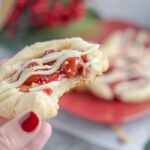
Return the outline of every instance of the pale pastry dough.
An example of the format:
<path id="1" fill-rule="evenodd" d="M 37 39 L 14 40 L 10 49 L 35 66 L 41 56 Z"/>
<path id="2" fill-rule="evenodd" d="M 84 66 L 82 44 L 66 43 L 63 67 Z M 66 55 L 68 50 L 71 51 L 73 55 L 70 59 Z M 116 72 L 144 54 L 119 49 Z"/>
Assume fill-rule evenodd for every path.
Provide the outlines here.
<path id="1" fill-rule="evenodd" d="M 115 98 L 117 98 L 121 101 L 130 103 L 135 102 L 142 102 L 148 100 L 150 100 L 150 60 L 150 33 L 147 31 L 142 30 L 137 32 L 136 31 L 132 29 L 127 29 L 129 30 L 122 31 L 118 31 L 109 36 L 107 40 L 102 44 L 101 49 L 103 52 L 107 54 L 110 61 L 110 65 L 112 69 L 112 70 L 103 75 L 101 78 L 97 78 L 93 83 L 89 85 L 89 89 L 92 93 L 101 98 L 111 101 Z"/>
<path id="2" fill-rule="evenodd" d="M 80 38 L 71 38 L 69 39 L 63 39 L 44 42 L 39 42 L 32 45 L 26 47 L 22 50 L 0 67 L 0 116 L 8 118 L 12 118 L 21 113 L 25 111 L 32 110 L 38 113 L 43 119 L 50 118 L 56 115 L 59 107 L 58 102 L 58 98 L 65 92 L 74 87 L 89 83 L 95 79 L 95 77 L 101 75 L 108 67 L 108 63 L 107 58 L 99 49 L 99 45 L 91 43 L 85 41 Z M 52 74 L 58 71 L 60 67 L 65 61 L 66 59 L 74 57 L 80 57 L 84 55 L 86 55 L 87 59 L 83 66 L 83 71 L 81 75 L 70 79 L 65 77 L 63 79 L 56 81 L 51 81 L 50 83 L 46 83 L 41 85 L 37 85 L 33 83 L 28 92 L 22 92 L 19 87 L 23 85 L 28 78 L 34 75 L 47 75 Z M 25 67 L 34 62 L 39 64 L 38 66 L 34 66 L 24 71 Z M 50 96 L 42 90 L 46 88 L 52 89 L 52 92 Z M 54 50 L 56 51 L 45 56 L 42 55 L 49 50 Z M 40 65 L 47 62 L 52 62 L 55 61 L 52 66 L 46 65 Z M 85 69 L 89 68 L 88 73 Z M 23 73 L 19 72 L 23 69 Z M 47 69 L 45 70 L 38 70 L 40 69 Z"/>

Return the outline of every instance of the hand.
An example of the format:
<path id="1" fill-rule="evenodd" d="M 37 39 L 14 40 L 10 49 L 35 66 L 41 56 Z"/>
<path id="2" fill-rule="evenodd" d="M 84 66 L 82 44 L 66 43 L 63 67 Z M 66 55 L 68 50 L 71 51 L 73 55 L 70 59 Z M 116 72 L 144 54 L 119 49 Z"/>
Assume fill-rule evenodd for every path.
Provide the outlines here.
<path id="1" fill-rule="evenodd" d="M 7 119 L 1 118 L 0 119 L 0 150 L 41 150 L 47 141 L 51 134 L 51 128 L 49 124 L 45 122 L 42 122 L 38 116 L 38 115 L 31 111 L 15 118 L 15 119 L 8 121 Z"/>

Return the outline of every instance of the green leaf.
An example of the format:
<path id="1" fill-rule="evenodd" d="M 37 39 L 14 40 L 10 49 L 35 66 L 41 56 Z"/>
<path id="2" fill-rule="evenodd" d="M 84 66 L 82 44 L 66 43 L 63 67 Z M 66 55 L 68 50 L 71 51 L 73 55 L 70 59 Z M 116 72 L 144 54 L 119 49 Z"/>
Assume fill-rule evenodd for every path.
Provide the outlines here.
<path id="1" fill-rule="evenodd" d="M 89 9 L 88 13 L 86 14 L 91 18 L 96 19 L 100 19 L 100 15 L 93 9 Z"/>

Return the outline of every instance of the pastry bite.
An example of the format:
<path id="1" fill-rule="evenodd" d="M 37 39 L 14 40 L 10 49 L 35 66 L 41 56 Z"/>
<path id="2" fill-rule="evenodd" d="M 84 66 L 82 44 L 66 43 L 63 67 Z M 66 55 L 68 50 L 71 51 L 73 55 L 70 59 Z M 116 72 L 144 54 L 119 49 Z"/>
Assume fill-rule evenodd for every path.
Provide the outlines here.
<path id="1" fill-rule="evenodd" d="M 39 114 L 43 119 L 51 118 L 56 115 L 59 107 L 58 102 L 60 96 L 65 92 L 75 87 L 80 85 L 87 84 L 95 79 L 95 77 L 100 76 L 108 67 L 108 63 L 107 58 L 99 49 L 99 44 L 88 43 L 80 38 L 71 38 L 69 39 L 65 39 L 55 40 L 44 42 L 39 42 L 32 45 L 26 47 L 5 63 L 0 67 L 0 116 L 7 118 L 12 118 L 21 113 L 25 111 L 32 110 Z"/>
<path id="2" fill-rule="evenodd" d="M 108 55 L 108 57 L 110 61 L 110 66 L 109 68 L 104 74 L 101 78 L 98 78 L 91 84 L 88 87 L 91 92 L 98 97 L 102 98 L 109 101 L 116 99 L 120 101 L 131 103 L 138 102 L 142 102 L 148 100 L 150 100 L 150 62 L 149 64 L 150 56 L 150 33 L 147 31 L 142 30 L 138 32 L 132 29 L 127 29 L 129 30 L 114 32 L 102 45 L 101 50 Z"/>

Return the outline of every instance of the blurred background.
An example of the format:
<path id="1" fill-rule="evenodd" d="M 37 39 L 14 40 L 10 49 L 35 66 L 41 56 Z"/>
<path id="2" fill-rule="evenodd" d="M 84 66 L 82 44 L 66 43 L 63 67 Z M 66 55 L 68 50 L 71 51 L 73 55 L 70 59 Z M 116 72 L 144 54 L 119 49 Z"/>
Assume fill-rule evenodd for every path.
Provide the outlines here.
<path id="1" fill-rule="evenodd" d="M 26 46 L 38 41 L 42 41 L 61 38 L 80 36 L 86 40 L 101 44 L 101 50 L 108 55 L 110 62 L 110 68 L 103 76 L 91 85 L 73 90 L 61 97 L 60 106 L 60 111 L 58 116 L 50 121 L 53 127 L 53 132 L 52 137 L 43 150 L 108 150 L 150 150 L 150 90 L 150 31 L 150 0 L 112 0 L 114 1 L 106 0 L 0 0 L 0 60 L 8 58 Z"/>

